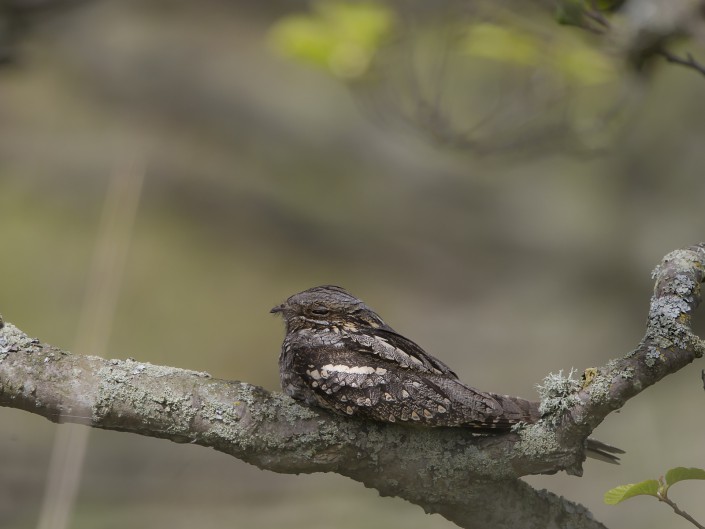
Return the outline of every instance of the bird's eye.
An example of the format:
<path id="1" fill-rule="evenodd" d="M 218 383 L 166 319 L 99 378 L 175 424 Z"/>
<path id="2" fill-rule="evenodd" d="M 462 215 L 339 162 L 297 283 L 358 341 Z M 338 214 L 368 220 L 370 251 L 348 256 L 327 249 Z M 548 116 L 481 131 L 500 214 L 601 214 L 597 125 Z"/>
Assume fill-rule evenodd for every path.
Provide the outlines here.
<path id="1" fill-rule="evenodd" d="M 329 309 L 325 307 L 321 306 L 316 306 L 311 308 L 311 313 L 315 314 L 316 315 L 326 315 L 329 313 Z"/>

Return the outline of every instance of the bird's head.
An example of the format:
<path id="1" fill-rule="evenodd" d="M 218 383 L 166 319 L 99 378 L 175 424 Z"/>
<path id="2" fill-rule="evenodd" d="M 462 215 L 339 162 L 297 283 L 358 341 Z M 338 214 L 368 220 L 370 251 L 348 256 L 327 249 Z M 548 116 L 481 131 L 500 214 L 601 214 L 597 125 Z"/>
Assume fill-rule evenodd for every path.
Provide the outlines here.
<path id="1" fill-rule="evenodd" d="M 287 332 L 309 327 L 315 328 L 336 326 L 341 329 L 356 332 L 358 328 L 371 327 L 378 328 L 387 326 L 382 319 L 359 299 L 349 293 L 341 287 L 332 285 L 324 285 L 305 290 L 290 297 L 283 303 L 272 308 L 270 312 L 281 314 L 285 321 L 287 328 Z"/>

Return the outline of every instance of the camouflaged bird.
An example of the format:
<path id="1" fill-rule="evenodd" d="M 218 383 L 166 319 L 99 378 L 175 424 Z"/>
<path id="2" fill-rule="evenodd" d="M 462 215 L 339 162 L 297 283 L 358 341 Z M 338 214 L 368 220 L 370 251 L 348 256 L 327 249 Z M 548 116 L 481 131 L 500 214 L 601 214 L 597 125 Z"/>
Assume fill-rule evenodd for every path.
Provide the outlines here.
<path id="1" fill-rule="evenodd" d="M 519 422 L 534 423 L 541 417 L 538 403 L 515 397 L 480 391 L 464 384 L 448 366 L 426 352 L 417 344 L 396 332 L 359 299 L 337 286 L 327 285 L 312 288 L 291 296 L 284 303 L 273 308 L 270 312 L 281 314 L 285 320 L 286 332 L 279 361 L 281 384 L 284 392 L 293 398 L 343 414 L 390 423 L 410 423 L 432 427 L 465 427 L 477 432 L 506 432 Z M 611 454 L 623 452 L 593 439 L 588 439 L 588 454 L 614 463 L 618 458 Z"/>

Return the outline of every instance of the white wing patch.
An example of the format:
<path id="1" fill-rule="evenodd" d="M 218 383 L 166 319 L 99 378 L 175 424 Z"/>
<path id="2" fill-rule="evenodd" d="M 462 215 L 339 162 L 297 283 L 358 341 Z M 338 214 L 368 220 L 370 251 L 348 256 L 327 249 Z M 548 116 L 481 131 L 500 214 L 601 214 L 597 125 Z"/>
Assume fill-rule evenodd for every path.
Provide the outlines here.
<path id="1" fill-rule="evenodd" d="M 386 369 L 380 367 L 376 368 L 369 366 L 357 366 L 337 365 L 327 364 L 322 367 L 320 375 L 327 378 L 329 372 L 352 374 L 372 374 L 383 375 L 387 373 Z"/>
<path id="2" fill-rule="evenodd" d="M 357 388 L 361 391 L 365 391 L 364 395 L 349 396 L 357 406 L 373 406 L 379 401 L 380 395 L 379 386 L 385 384 L 385 376 L 388 372 L 387 368 L 362 365 L 331 364 L 322 365 L 319 369 L 307 369 L 305 372 L 311 387 L 316 388 L 328 395 L 336 394 L 343 388 Z M 346 397 L 344 402 L 348 402 Z"/>

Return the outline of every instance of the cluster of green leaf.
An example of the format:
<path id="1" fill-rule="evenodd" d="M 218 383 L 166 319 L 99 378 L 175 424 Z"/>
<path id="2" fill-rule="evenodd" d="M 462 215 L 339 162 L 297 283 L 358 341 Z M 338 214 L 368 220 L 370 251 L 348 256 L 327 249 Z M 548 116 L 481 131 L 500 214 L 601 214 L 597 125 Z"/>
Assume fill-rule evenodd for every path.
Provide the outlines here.
<path id="1" fill-rule="evenodd" d="M 312 13 L 290 15 L 277 22 L 270 31 L 270 40 L 275 49 L 286 56 L 321 67 L 338 78 L 353 79 L 365 74 L 382 41 L 389 35 L 394 23 L 393 12 L 380 4 L 364 2 L 322 1 L 313 4 Z"/>
<path id="2" fill-rule="evenodd" d="M 597 12 L 601 13 L 615 11 L 624 3 L 624 0 L 558 0 L 555 5 L 555 17 L 556 21 L 562 24 L 584 27 L 584 20 L 586 12 Z"/>
<path id="3" fill-rule="evenodd" d="M 570 81 L 583 85 L 596 85 L 612 80 L 615 74 L 614 66 L 606 55 L 584 43 L 581 39 L 563 33 L 555 39 L 548 39 L 541 35 L 506 25 L 485 23 L 468 24 L 466 35 L 461 44 L 463 51 L 471 55 L 501 62 L 510 63 L 520 66 L 545 69 Z"/>
<path id="4" fill-rule="evenodd" d="M 368 2 L 351 2 L 340 0 L 317 0 L 310 12 L 287 16 L 276 23 L 270 31 L 270 41 L 276 51 L 290 58 L 322 68 L 336 77 L 348 80 L 356 79 L 365 74 L 382 45 L 395 29 L 400 29 L 394 12 L 384 5 Z M 596 85 L 611 81 L 615 75 L 614 66 L 608 56 L 569 32 L 552 32 L 549 36 L 528 30 L 515 23 L 504 21 L 495 22 L 469 21 L 461 29 L 456 51 L 463 54 L 522 68 L 540 69 L 566 81 L 580 85 Z"/>
<path id="5" fill-rule="evenodd" d="M 698 468 L 677 467 L 667 471 L 666 475 L 656 479 L 651 479 L 633 484 L 621 485 L 610 490 L 605 493 L 604 498 L 605 503 L 613 505 L 633 497 L 641 495 L 653 496 L 671 506 L 677 514 L 685 518 L 697 527 L 702 528 L 703 526 L 682 510 L 668 497 L 668 492 L 671 486 L 680 481 L 689 480 L 705 480 L 705 470 Z"/>

